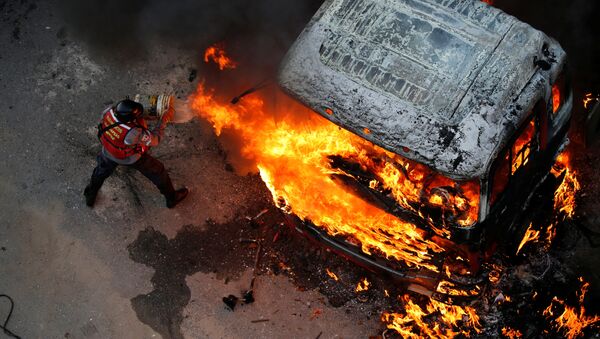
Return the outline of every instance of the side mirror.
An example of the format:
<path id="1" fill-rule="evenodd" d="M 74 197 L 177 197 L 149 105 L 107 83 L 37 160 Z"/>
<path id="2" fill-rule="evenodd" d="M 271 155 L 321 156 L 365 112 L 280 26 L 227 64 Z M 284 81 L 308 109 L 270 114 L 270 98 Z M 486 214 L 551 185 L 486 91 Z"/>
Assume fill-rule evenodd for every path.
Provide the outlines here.
<path id="1" fill-rule="evenodd" d="M 590 147 L 596 143 L 600 137 L 600 100 L 595 98 L 587 102 L 587 110 L 588 114 L 586 119 L 585 130 L 585 141 L 586 147 Z"/>

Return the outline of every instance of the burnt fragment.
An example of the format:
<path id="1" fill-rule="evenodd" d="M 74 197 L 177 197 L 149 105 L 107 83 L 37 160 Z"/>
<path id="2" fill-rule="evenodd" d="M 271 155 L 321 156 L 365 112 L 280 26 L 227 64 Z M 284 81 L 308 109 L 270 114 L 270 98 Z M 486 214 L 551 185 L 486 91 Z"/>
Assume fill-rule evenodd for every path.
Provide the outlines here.
<path id="1" fill-rule="evenodd" d="M 454 130 L 447 126 L 444 126 L 440 129 L 439 134 L 441 141 L 442 139 L 442 143 L 445 147 L 449 147 L 456 134 Z"/>
<path id="2" fill-rule="evenodd" d="M 463 159 L 463 158 L 462 154 L 459 154 L 455 159 L 453 162 L 453 168 L 456 170 L 457 167 L 462 163 Z"/>
<path id="3" fill-rule="evenodd" d="M 188 81 L 190 82 L 193 82 L 197 76 L 197 71 L 196 69 L 192 69 L 191 68 L 190 73 L 188 77 Z"/>
<path id="4" fill-rule="evenodd" d="M 244 304 L 250 304 L 254 302 L 255 300 L 253 294 L 253 290 L 247 290 L 243 295 L 242 300 Z"/>
<path id="5" fill-rule="evenodd" d="M 234 311 L 236 304 L 237 306 L 238 299 L 239 298 L 234 295 L 230 295 L 226 297 L 223 297 L 223 299 L 222 299 L 224 303 L 230 311 Z"/>

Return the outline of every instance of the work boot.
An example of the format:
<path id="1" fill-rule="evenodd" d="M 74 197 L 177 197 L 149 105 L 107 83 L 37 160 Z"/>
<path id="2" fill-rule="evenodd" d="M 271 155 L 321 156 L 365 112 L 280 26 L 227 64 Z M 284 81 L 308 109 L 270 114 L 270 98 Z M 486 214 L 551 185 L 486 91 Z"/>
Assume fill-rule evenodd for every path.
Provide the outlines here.
<path id="1" fill-rule="evenodd" d="M 189 190 L 185 187 L 174 192 L 173 196 L 167 198 L 166 202 L 166 206 L 169 208 L 173 208 L 180 202 L 186 198 L 189 192 Z"/>
<path id="2" fill-rule="evenodd" d="M 86 205 L 92 208 L 95 202 L 98 191 L 99 190 L 95 188 L 90 184 L 85 187 L 84 191 L 84 195 L 86 200 Z"/>

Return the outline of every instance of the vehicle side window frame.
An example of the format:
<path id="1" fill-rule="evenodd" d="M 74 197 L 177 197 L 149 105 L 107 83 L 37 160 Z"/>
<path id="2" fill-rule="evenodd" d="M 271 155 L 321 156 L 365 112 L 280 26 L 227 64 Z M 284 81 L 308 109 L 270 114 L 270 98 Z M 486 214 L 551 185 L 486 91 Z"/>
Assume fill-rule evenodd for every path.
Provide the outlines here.
<path id="1" fill-rule="evenodd" d="M 530 111 L 522 124 L 510 139 L 510 142 L 506 144 L 498 154 L 488 174 L 488 193 L 487 206 L 490 212 L 497 201 L 501 200 L 504 193 L 511 184 L 515 176 L 517 176 L 534 161 L 536 156 L 543 148 L 543 122 L 547 113 L 544 101 L 540 98 Z M 526 164 L 522 165 L 513 172 L 513 159 L 514 161 L 513 149 L 514 145 L 517 140 L 528 127 L 532 120 L 534 121 L 534 134 L 530 142 L 535 144 L 528 155 L 528 160 Z M 496 173 L 500 164 L 507 167 L 508 178 L 501 191 L 497 194 L 494 190 L 494 182 L 496 178 Z M 519 153 L 525 149 L 523 146 L 519 151 Z M 508 159 L 504 158 L 507 154 Z M 504 161 L 500 161 L 503 157 Z"/>

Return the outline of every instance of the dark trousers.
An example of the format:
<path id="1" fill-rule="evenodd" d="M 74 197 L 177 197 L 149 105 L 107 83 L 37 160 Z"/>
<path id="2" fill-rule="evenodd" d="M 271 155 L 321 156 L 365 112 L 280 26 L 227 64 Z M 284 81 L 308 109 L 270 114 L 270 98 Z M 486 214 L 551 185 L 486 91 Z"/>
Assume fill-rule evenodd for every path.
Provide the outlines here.
<path id="1" fill-rule="evenodd" d="M 171 199 L 174 197 L 175 193 L 171 180 L 163 164 L 158 160 L 147 154 L 143 154 L 138 161 L 130 165 L 121 165 L 135 168 L 137 170 L 147 178 L 154 183 L 154 184 L 167 199 Z M 120 164 L 115 162 L 103 155 L 102 150 L 97 157 L 97 165 L 93 172 L 89 186 L 92 192 L 96 193 L 101 187 L 105 179 L 109 177 Z"/>

